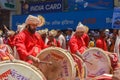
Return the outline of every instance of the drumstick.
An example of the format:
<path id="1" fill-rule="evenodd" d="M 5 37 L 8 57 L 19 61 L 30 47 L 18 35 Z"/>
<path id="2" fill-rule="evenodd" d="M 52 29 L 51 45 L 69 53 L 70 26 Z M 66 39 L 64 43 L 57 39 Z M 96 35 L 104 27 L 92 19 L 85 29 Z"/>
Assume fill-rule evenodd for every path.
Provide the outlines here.
<path id="1" fill-rule="evenodd" d="M 48 64 L 52 65 L 50 64 L 52 64 L 51 60 L 50 62 L 46 61 L 40 61 L 39 59 L 39 63 Z"/>
<path id="2" fill-rule="evenodd" d="M 42 61 L 38 58 L 31 55 L 30 55 L 27 57 L 35 62 L 47 64 L 52 64 L 52 62 L 44 61 Z"/>
<path id="3" fill-rule="evenodd" d="M 3 25 L 5 30 L 8 32 L 9 31 L 7 27 L 5 26 L 7 25 Z"/>
<path id="4" fill-rule="evenodd" d="M 94 64 L 84 59 L 83 61 L 89 63 L 91 65 L 92 65 Z"/>
<path id="5" fill-rule="evenodd" d="M 86 62 L 90 64 L 91 65 L 92 65 L 94 64 L 84 59 L 82 55 L 81 55 L 79 51 L 77 51 L 76 54 L 77 55 L 84 61 L 82 62 Z"/>

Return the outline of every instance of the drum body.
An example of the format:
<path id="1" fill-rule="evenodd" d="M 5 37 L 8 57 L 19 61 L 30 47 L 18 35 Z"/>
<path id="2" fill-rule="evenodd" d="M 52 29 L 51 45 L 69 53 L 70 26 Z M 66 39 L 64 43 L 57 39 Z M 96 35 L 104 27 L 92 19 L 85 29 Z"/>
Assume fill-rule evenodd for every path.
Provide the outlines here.
<path id="1" fill-rule="evenodd" d="M 78 56 L 74 54 L 72 54 L 73 57 L 76 63 L 76 78 L 79 78 L 81 80 L 85 80 L 87 76 L 87 73 L 86 66 L 82 59 Z"/>
<path id="2" fill-rule="evenodd" d="M 0 80 L 46 80 L 46 79 L 42 73 L 35 67 L 32 65 L 22 61 L 18 60 L 13 60 L 12 62 L 8 60 L 0 62 Z"/>
<path id="3" fill-rule="evenodd" d="M 41 64 L 39 67 L 39 68 L 43 73 L 47 79 L 48 80 L 75 80 L 76 73 L 75 64 L 74 60 L 69 52 L 61 48 L 55 47 L 50 47 L 48 48 L 47 48 L 41 51 L 41 52 L 37 57 L 42 61 L 50 61 L 52 62 L 51 66 L 50 64 Z"/>
<path id="4" fill-rule="evenodd" d="M 99 76 L 105 73 L 109 73 L 108 74 L 110 73 L 112 68 L 111 68 L 110 64 L 111 66 L 110 60 L 106 53 L 101 49 L 97 48 L 90 48 L 83 53 L 84 60 L 85 58 L 85 63 L 87 67 L 87 79 L 89 79 L 93 78 L 97 76 Z"/>

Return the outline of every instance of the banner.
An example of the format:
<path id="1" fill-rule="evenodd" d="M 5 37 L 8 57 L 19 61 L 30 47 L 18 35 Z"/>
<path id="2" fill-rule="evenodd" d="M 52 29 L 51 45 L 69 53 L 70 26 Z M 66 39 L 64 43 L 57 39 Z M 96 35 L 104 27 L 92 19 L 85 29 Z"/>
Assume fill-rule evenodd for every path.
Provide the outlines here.
<path id="1" fill-rule="evenodd" d="M 69 8 L 68 9 L 69 11 L 80 10 L 85 10 L 98 9 L 110 9 L 114 7 L 114 0 L 68 0 L 68 4 Z"/>
<path id="2" fill-rule="evenodd" d="M 112 27 L 115 29 L 120 29 L 120 7 L 116 7 L 115 9 L 114 7 L 113 19 L 112 23 Z"/>
<path id="3" fill-rule="evenodd" d="M 79 12 L 81 11 L 75 12 L 66 12 L 62 13 L 64 12 L 54 13 L 42 14 L 42 16 L 45 18 L 46 22 L 44 26 L 38 29 L 45 29 L 43 28 L 54 29 L 59 29 L 64 30 L 68 28 L 71 28 L 76 29 L 76 27 L 78 24 L 78 22 L 82 22 L 83 24 L 87 26 L 91 29 L 104 29 L 109 28 L 107 29 L 112 29 L 112 22 L 113 10 L 97 10 L 93 11 L 85 11 Z M 24 23 L 28 15 L 13 15 L 12 18 L 12 29 L 15 30 L 16 30 L 18 24 L 20 24 Z M 33 15 L 36 16 L 41 15 L 41 14 L 35 14 L 37 15 Z"/>
<path id="4" fill-rule="evenodd" d="M 62 0 L 58 0 L 60 1 L 48 2 L 33 3 L 30 4 L 26 3 L 22 4 L 22 6 L 21 10 L 22 14 L 27 14 L 40 13 L 53 12 L 61 12 L 63 7 L 62 4 Z"/>

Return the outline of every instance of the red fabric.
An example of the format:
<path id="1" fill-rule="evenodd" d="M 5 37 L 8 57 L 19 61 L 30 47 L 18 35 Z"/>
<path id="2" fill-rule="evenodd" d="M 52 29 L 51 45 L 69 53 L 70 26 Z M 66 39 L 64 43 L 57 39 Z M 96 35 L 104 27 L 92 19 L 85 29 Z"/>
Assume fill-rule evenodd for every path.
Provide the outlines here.
<path id="1" fill-rule="evenodd" d="M 28 55 L 36 56 L 36 55 L 40 53 L 41 50 L 45 47 L 44 42 L 43 42 L 41 37 L 38 33 L 32 34 L 30 34 L 27 30 L 23 30 L 23 31 L 16 35 L 15 40 L 15 45 L 18 53 L 21 60 L 29 62 L 32 62 L 30 61 L 29 61 L 27 57 L 28 57 Z"/>
<path id="2" fill-rule="evenodd" d="M 101 36 L 100 38 L 96 40 L 96 47 L 98 47 L 106 51 L 107 51 L 107 47 L 105 39 L 104 40 Z"/>
<path id="3" fill-rule="evenodd" d="M 77 51 L 77 50 L 82 54 L 85 50 L 86 48 L 85 43 L 82 37 L 80 38 L 79 38 L 74 35 L 75 36 L 72 36 L 69 42 L 70 51 L 73 53 L 76 53 Z"/>
<path id="4" fill-rule="evenodd" d="M 14 40 L 15 36 L 11 36 L 11 38 L 10 36 L 8 40 L 8 44 L 13 50 L 14 44 Z"/>
<path id="5" fill-rule="evenodd" d="M 60 42 L 55 39 L 52 40 L 54 41 L 48 41 L 47 43 L 48 47 L 53 46 L 53 44 L 57 46 L 55 47 L 61 47 L 60 44 Z"/>
<path id="6" fill-rule="evenodd" d="M 82 37 L 85 42 L 86 47 L 88 47 L 88 46 L 90 39 L 88 35 L 89 34 L 84 33 Z"/>
<path id="7" fill-rule="evenodd" d="M 108 53 L 109 59 L 110 57 L 111 65 L 114 71 L 118 66 L 118 57 L 116 53 Z M 106 51 L 106 53 L 107 53 L 107 52 Z"/>

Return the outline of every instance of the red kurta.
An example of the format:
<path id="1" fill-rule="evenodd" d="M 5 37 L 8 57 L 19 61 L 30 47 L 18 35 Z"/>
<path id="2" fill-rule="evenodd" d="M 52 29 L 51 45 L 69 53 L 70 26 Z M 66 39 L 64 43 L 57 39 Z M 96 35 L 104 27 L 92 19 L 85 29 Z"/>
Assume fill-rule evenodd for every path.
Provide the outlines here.
<path id="1" fill-rule="evenodd" d="M 10 36 L 8 40 L 8 44 L 13 50 L 14 46 L 14 42 L 15 34 L 14 36 Z"/>
<path id="2" fill-rule="evenodd" d="M 30 34 L 27 30 L 23 30 L 23 31 L 16 35 L 15 40 L 15 45 L 18 53 L 21 60 L 29 62 L 30 61 L 31 62 L 29 59 L 28 61 L 28 57 L 27 59 L 28 55 L 30 55 L 35 56 L 40 53 L 40 52 L 45 46 L 43 41 L 42 40 L 42 39 L 38 33 L 32 34 Z"/>
<path id="3" fill-rule="evenodd" d="M 86 47 L 88 47 L 88 46 L 90 39 L 88 35 L 89 34 L 84 33 L 82 37 L 83 37 L 83 39 L 85 42 Z"/>
<path id="4" fill-rule="evenodd" d="M 106 51 L 107 51 L 107 47 L 106 42 L 104 38 L 100 37 L 100 38 L 96 40 L 96 47 L 100 48 Z"/>
<path id="5" fill-rule="evenodd" d="M 69 42 L 70 51 L 73 53 L 76 53 L 77 51 L 77 50 L 81 53 L 83 53 L 84 52 L 86 48 L 85 43 L 82 37 L 80 38 L 79 38 L 74 35 L 74 37 L 73 35 Z"/>

